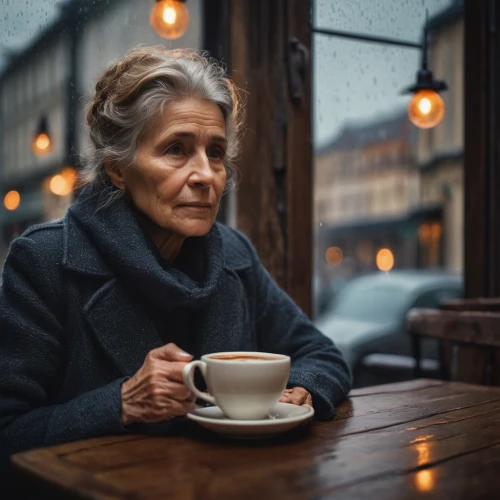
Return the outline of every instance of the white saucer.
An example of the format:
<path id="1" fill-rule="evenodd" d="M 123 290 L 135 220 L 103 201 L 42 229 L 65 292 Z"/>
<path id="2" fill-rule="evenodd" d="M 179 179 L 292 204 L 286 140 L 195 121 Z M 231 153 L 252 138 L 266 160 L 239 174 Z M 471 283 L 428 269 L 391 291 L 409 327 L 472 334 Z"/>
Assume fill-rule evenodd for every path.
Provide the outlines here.
<path id="1" fill-rule="evenodd" d="M 308 405 L 298 406 L 286 403 L 278 403 L 270 412 L 270 418 L 259 420 L 236 420 L 228 419 L 219 407 L 216 406 L 196 409 L 188 413 L 187 417 L 196 422 L 201 426 L 209 430 L 228 437 L 250 439 L 265 438 L 273 436 L 290 430 L 301 425 L 305 425 L 314 416 L 314 409 Z"/>

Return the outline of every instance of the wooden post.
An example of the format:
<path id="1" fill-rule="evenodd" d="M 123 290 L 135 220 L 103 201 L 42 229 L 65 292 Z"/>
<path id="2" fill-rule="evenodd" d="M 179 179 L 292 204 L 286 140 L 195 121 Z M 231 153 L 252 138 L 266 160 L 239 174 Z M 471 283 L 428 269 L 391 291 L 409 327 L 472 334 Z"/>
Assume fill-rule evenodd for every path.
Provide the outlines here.
<path id="1" fill-rule="evenodd" d="M 498 59 L 500 55 L 500 40 L 498 36 L 500 25 L 500 6 L 493 0 L 465 0 L 465 106 L 464 207 L 465 212 L 464 243 L 465 253 L 464 257 L 466 297 L 500 296 L 500 162 L 499 152 L 500 128 L 498 118 L 500 110 L 500 64 Z"/>
<path id="2" fill-rule="evenodd" d="M 236 84 L 247 93 L 247 110 L 246 133 L 242 142 L 242 153 L 239 163 L 242 179 L 237 196 L 237 220 L 239 229 L 248 235 L 256 247 L 263 263 L 281 287 L 285 289 L 307 314 L 311 313 L 312 234 L 312 164 L 310 67 L 306 57 L 310 50 L 310 0 L 238 0 L 230 3 L 231 75 Z M 291 90 L 301 95 L 293 98 Z M 296 86 L 290 87 L 290 78 Z"/>

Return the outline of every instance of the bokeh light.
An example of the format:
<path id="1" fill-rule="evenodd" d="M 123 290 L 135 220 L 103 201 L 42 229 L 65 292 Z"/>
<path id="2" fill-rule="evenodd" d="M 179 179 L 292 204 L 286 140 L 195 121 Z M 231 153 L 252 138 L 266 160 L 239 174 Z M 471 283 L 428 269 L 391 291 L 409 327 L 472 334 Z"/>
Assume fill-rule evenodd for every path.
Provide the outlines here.
<path id="1" fill-rule="evenodd" d="M 77 173 L 74 167 L 66 167 L 62 170 L 60 175 L 64 178 L 68 185 L 71 191 L 74 190 L 76 184 L 77 178 Z"/>
<path id="2" fill-rule="evenodd" d="M 58 174 L 52 177 L 49 184 L 50 190 L 53 194 L 60 196 L 65 196 L 69 194 L 72 190 L 70 186 L 66 180 L 62 175 Z"/>
<path id="3" fill-rule="evenodd" d="M 5 195 L 4 200 L 4 205 L 6 209 L 12 211 L 16 209 L 17 209 L 20 204 L 21 198 L 19 192 L 14 190 L 11 190 Z"/>
<path id="4" fill-rule="evenodd" d="M 342 250 L 338 247 L 330 247 L 326 250 L 325 257 L 327 261 L 327 262 L 333 266 L 337 266 L 341 264 L 343 260 L 343 254 Z"/>
<path id="5" fill-rule="evenodd" d="M 393 268 L 395 263 L 394 256 L 391 250 L 387 248 L 382 248 L 377 252 L 376 259 L 376 264 L 378 269 L 382 271 L 389 271 Z"/>
<path id="6" fill-rule="evenodd" d="M 39 133 L 34 139 L 32 145 L 32 149 L 35 154 L 42 155 L 49 153 L 51 150 L 51 142 L 50 138 L 47 133 Z"/>

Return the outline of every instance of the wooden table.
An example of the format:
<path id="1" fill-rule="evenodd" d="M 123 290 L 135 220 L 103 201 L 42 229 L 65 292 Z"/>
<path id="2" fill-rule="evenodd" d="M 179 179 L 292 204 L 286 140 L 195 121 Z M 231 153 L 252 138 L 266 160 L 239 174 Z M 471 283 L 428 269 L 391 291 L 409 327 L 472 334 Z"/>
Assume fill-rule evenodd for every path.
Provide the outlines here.
<path id="1" fill-rule="evenodd" d="M 218 438 L 188 422 L 178 436 L 158 437 L 131 435 L 100 438 L 20 453 L 13 457 L 16 471 L 24 480 L 39 481 L 39 488 L 53 498 L 62 490 L 63 498 L 128 499 L 195 499 L 209 498 L 242 500 L 247 498 L 272 499 L 367 498 L 371 500 L 415 498 L 459 499 L 500 498 L 500 388 L 426 380 L 415 381 L 354 390 L 349 399 L 339 406 L 334 421 L 314 423 L 306 429 L 268 442 L 235 442 Z"/>

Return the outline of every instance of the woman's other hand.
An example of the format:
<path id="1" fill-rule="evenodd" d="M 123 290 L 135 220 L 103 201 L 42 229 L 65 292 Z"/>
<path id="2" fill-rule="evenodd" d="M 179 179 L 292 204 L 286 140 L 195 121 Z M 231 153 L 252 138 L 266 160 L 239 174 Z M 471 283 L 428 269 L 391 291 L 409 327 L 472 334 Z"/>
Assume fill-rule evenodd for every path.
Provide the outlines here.
<path id="1" fill-rule="evenodd" d="M 283 396 L 281 397 L 280 402 L 292 404 L 300 406 L 306 404 L 312 407 L 313 405 L 312 396 L 308 391 L 301 387 L 293 387 L 293 388 L 285 390 Z"/>
<path id="2" fill-rule="evenodd" d="M 192 359 L 191 355 L 185 352 L 173 343 L 169 343 L 148 353 L 142 366 L 133 377 L 123 383 L 121 387 L 121 395 L 122 403 L 121 420 L 123 425 L 128 425 L 134 423 L 155 423 L 172 419 L 172 418 L 184 415 L 196 407 L 194 403 L 195 398 L 183 382 L 182 369 Z"/>

